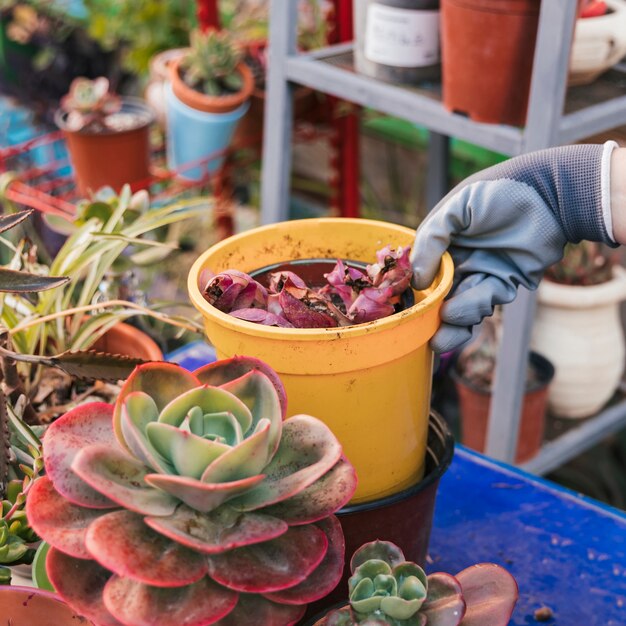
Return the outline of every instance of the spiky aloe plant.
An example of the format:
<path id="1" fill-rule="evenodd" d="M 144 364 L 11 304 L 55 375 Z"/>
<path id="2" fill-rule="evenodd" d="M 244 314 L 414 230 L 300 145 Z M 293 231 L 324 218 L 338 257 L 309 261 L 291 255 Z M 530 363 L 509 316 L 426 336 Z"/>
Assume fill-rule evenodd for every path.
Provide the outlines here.
<path id="1" fill-rule="evenodd" d="M 27 498 L 27 513 L 35 531 L 52 546 L 47 562 L 49 577 L 60 595 L 77 611 L 98 624 L 179 626 L 212 624 L 281 626 L 295 623 L 303 615 L 305 604 L 324 596 L 336 586 L 343 570 L 344 543 L 341 528 L 333 513 L 351 499 L 357 479 L 336 438 L 321 421 L 303 414 L 285 420 L 285 392 L 275 372 L 256 359 L 240 357 L 207 365 L 192 374 L 174 364 L 152 363 L 139 366 L 125 383 L 115 405 L 92 403 L 75 408 L 50 426 L 43 445 L 46 476 L 38 481 Z"/>
<path id="2" fill-rule="evenodd" d="M 504 626 L 508 624 L 518 596 L 518 589 L 514 578 L 504 569 L 493 563 L 484 563 L 472 566 L 454 576 L 444 573 L 437 573 L 427 576 L 422 568 L 413 562 L 407 562 L 400 548 L 391 542 L 375 541 L 364 545 L 356 551 L 351 560 L 352 577 L 348 580 L 350 605 L 331 612 L 314 626 L 355 626 L 361 624 L 369 626 Z"/>

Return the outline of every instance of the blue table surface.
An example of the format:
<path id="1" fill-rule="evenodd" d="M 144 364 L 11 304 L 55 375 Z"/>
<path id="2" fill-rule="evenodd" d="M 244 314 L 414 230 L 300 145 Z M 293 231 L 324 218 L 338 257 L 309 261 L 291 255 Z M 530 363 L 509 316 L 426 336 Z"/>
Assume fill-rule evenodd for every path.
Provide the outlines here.
<path id="1" fill-rule="evenodd" d="M 510 624 L 516 626 L 538 624 L 533 615 L 538 608 L 548 607 L 554 616 L 545 623 L 560 626 L 626 626 L 626 514 L 507 465 L 495 462 L 457 444 L 453 462 L 440 481 L 429 549 L 428 572 L 443 571 L 453 574 L 475 563 L 494 562 L 507 568 L 516 578 L 521 594 Z M 215 359 L 214 350 L 201 341 L 169 354 L 167 358 L 192 370 Z"/>

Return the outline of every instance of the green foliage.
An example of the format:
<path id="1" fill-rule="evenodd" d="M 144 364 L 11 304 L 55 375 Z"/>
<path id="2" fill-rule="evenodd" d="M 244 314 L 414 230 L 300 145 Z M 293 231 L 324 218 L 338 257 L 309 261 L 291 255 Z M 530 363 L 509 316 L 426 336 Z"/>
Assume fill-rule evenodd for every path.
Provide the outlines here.
<path id="1" fill-rule="evenodd" d="M 150 58 L 158 52 L 188 45 L 189 34 L 195 23 L 196 0 L 137 0 L 133 2 L 122 2 L 118 0 L 85 0 L 85 5 L 89 14 L 88 23 L 88 33 L 107 51 L 122 49 L 122 62 L 125 69 L 141 76 L 147 74 Z"/>
<path id="2" fill-rule="evenodd" d="M 207 95 L 214 96 L 230 93 L 235 93 L 241 89 L 243 80 L 238 68 L 243 58 L 243 50 L 236 45 L 229 32 L 211 30 L 204 32 L 198 30 L 191 32 L 191 52 L 181 60 L 182 78 L 187 85 Z"/>

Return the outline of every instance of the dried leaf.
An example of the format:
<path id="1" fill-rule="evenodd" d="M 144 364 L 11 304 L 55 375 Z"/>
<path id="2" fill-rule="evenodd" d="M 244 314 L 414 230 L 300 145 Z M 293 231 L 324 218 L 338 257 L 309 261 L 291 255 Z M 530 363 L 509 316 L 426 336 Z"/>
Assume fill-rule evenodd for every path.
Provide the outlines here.
<path id="1" fill-rule="evenodd" d="M 43 291 L 62 285 L 68 282 L 69 278 L 63 277 L 41 276 L 28 273 L 4 268 L 0 268 L 0 291 L 5 292 L 16 292 L 25 293 Z"/>
<path id="2" fill-rule="evenodd" d="M 95 379 L 114 382 L 128 378 L 136 366 L 147 362 L 141 359 L 93 351 L 68 351 L 49 359 L 51 365 L 58 367 L 69 374 L 81 379 Z"/>
<path id="3" fill-rule="evenodd" d="M 0 216 L 0 233 L 4 232 L 14 227 L 20 223 L 28 217 L 32 212 L 32 210 L 24 210 L 16 213 L 5 215 Z"/>

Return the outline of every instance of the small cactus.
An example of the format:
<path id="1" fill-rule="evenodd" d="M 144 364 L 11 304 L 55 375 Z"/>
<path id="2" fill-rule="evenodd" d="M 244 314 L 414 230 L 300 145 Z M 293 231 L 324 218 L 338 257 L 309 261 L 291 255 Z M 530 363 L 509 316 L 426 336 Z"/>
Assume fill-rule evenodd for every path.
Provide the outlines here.
<path id="1" fill-rule="evenodd" d="M 182 78 L 188 86 L 211 97 L 240 91 L 243 85 L 243 79 L 238 67 L 243 59 L 243 51 L 235 43 L 228 32 L 224 31 L 210 30 L 203 32 L 197 30 L 192 32 L 190 38 L 191 50 L 181 61 Z"/>

